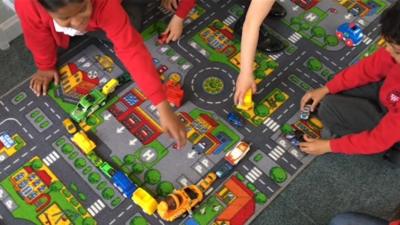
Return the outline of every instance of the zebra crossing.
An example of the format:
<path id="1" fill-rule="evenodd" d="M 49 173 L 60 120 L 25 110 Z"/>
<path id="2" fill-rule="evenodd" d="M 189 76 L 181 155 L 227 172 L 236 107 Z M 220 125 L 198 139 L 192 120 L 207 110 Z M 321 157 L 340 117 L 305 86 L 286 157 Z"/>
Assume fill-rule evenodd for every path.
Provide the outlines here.
<path id="1" fill-rule="evenodd" d="M 367 36 L 364 36 L 364 38 L 362 42 L 367 45 L 369 45 L 373 40 Z"/>
<path id="2" fill-rule="evenodd" d="M 223 23 L 227 25 L 228 26 L 229 26 L 234 23 L 236 22 L 237 18 L 233 17 L 235 16 L 229 15 L 228 17 L 224 19 Z"/>
<path id="3" fill-rule="evenodd" d="M 269 57 L 276 61 L 278 59 L 283 55 L 283 52 L 281 52 L 273 55 L 269 55 Z"/>
<path id="4" fill-rule="evenodd" d="M 251 182 L 252 183 L 253 183 L 262 175 L 262 171 L 256 167 L 253 167 L 245 176 L 245 178 Z"/>
<path id="5" fill-rule="evenodd" d="M 52 152 L 48 154 L 44 159 L 43 157 L 43 162 L 48 166 L 49 166 L 54 163 L 54 162 L 60 158 L 60 157 L 56 151 L 52 151 Z"/>
<path id="6" fill-rule="evenodd" d="M 96 215 L 105 208 L 105 204 L 99 199 L 91 205 L 88 209 L 88 212 L 94 217 Z"/>
<path id="7" fill-rule="evenodd" d="M 281 146 L 277 145 L 268 155 L 273 159 L 276 161 L 285 153 L 285 151 Z"/>
<path id="8" fill-rule="evenodd" d="M 301 34 L 300 34 L 296 32 L 294 32 L 288 39 L 294 44 L 298 42 L 302 37 Z"/>
<path id="9" fill-rule="evenodd" d="M 279 129 L 280 125 L 272 119 L 270 117 L 268 118 L 264 121 L 264 125 L 265 125 L 271 130 L 274 132 L 278 130 L 276 129 Z"/>

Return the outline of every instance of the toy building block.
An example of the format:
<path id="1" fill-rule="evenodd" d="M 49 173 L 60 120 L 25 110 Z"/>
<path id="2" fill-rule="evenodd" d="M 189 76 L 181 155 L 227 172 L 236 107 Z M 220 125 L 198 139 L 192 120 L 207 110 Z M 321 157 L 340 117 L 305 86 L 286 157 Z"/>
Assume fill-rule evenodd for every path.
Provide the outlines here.
<path id="1" fill-rule="evenodd" d="M 242 104 L 237 105 L 237 108 L 245 111 L 248 111 L 254 108 L 254 103 L 252 99 L 252 91 L 250 88 L 246 93 L 244 97 L 243 102 Z"/>
<path id="2" fill-rule="evenodd" d="M 165 85 L 166 90 L 167 100 L 171 105 L 175 107 L 179 107 L 182 105 L 184 94 L 184 92 L 182 88 L 179 83 L 169 80 Z"/>

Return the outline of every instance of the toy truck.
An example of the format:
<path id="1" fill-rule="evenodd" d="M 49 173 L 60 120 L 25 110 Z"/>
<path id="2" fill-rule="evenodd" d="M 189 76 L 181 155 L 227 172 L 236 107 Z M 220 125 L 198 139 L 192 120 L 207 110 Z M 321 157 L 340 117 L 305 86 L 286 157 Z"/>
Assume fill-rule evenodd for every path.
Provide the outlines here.
<path id="1" fill-rule="evenodd" d="M 191 213 L 191 210 L 203 200 L 204 196 L 201 190 L 195 185 L 191 185 L 179 190 L 175 190 L 172 194 L 168 195 L 165 200 L 162 201 L 158 204 L 157 211 L 159 215 L 163 220 L 171 222 L 175 220 L 183 215 L 187 212 Z"/>
<path id="2" fill-rule="evenodd" d="M 82 97 L 71 113 L 70 115 L 72 119 L 79 123 L 82 121 L 86 121 L 86 119 L 98 109 L 102 106 L 104 106 L 106 102 L 107 96 L 114 91 L 116 87 L 119 83 L 117 79 L 112 79 L 106 83 L 103 87 L 102 90 L 96 89 L 92 90 L 89 94 Z"/>

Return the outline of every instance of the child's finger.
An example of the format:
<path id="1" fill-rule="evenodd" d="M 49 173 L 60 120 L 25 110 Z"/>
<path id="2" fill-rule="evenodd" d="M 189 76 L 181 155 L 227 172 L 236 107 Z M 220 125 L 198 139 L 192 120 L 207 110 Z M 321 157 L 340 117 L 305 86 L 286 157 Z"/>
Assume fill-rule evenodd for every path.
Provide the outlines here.
<path id="1" fill-rule="evenodd" d="M 304 140 L 309 143 L 312 142 L 313 142 L 317 139 L 314 139 L 305 134 L 306 135 L 303 135 Z"/>
<path id="2" fill-rule="evenodd" d="M 59 83 L 59 75 L 56 71 L 54 74 L 54 81 L 55 85 L 58 85 Z"/>
<path id="3" fill-rule="evenodd" d="M 168 43 L 172 40 L 173 36 L 173 32 L 170 32 L 168 35 L 168 37 L 166 41 L 166 43 Z"/>
<path id="4" fill-rule="evenodd" d="M 45 81 L 42 85 L 42 92 L 43 90 L 42 94 L 44 97 L 47 93 L 48 89 L 48 83 L 47 85 Z"/>
<path id="5" fill-rule="evenodd" d="M 172 0 L 172 7 L 174 11 L 176 11 L 178 7 L 178 1 L 176 0 Z"/>

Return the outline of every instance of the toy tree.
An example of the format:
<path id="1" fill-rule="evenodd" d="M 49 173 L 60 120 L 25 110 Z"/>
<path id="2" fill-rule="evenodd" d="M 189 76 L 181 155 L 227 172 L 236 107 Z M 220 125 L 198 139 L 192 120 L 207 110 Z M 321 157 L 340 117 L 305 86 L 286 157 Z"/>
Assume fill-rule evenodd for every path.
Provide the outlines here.
<path id="1" fill-rule="evenodd" d="M 154 185 L 160 182 L 161 178 L 161 175 L 159 171 L 155 169 L 152 169 L 148 170 L 145 174 L 145 182 L 151 185 Z"/>
<path id="2" fill-rule="evenodd" d="M 255 108 L 254 112 L 257 116 L 264 117 L 268 115 L 269 113 L 269 108 L 263 104 L 258 104 Z"/>
<path id="3" fill-rule="evenodd" d="M 139 174 L 143 172 L 144 171 L 144 167 L 142 163 L 136 163 L 132 165 L 132 173 L 137 174 Z"/>
<path id="4" fill-rule="evenodd" d="M 162 183 L 161 181 L 157 187 L 157 194 L 163 197 L 165 197 L 171 193 L 173 192 L 174 188 L 173 184 L 167 181 L 162 181 Z"/>
<path id="5" fill-rule="evenodd" d="M 315 58 L 312 58 L 308 60 L 307 63 L 308 68 L 312 71 L 316 72 L 321 70 L 322 68 L 322 64 L 319 60 Z"/>
<path id="6" fill-rule="evenodd" d="M 125 164 L 129 165 L 133 164 L 134 160 L 134 156 L 130 154 L 129 154 L 125 156 L 123 160 Z"/>
<path id="7" fill-rule="evenodd" d="M 274 97 L 277 102 L 282 102 L 286 100 L 286 96 L 281 92 L 279 92 L 275 94 Z"/>
<path id="8" fill-rule="evenodd" d="M 293 127 L 289 124 L 284 124 L 281 128 L 281 132 L 286 135 L 287 134 L 293 134 L 294 132 L 294 131 Z"/>
<path id="9" fill-rule="evenodd" d="M 264 194 L 260 192 L 258 192 L 257 194 L 256 192 L 255 199 L 256 203 L 261 204 L 263 204 L 267 202 L 267 196 Z"/>
<path id="10" fill-rule="evenodd" d="M 89 173 L 88 180 L 91 184 L 94 184 L 100 181 L 101 178 L 99 174 L 95 172 L 92 172 L 90 175 Z"/>
<path id="11" fill-rule="evenodd" d="M 60 181 L 57 181 L 53 182 L 50 186 L 50 190 L 54 192 L 57 192 L 61 190 L 63 186 L 61 182 Z"/>
<path id="12" fill-rule="evenodd" d="M 131 220 L 129 224 L 132 225 L 148 225 L 148 221 L 143 217 L 141 216 L 137 216 L 135 217 Z"/>
<path id="13" fill-rule="evenodd" d="M 282 168 L 278 166 L 274 166 L 276 167 L 271 168 L 270 173 L 271 174 L 269 174 L 272 179 L 273 180 L 277 183 L 283 183 L 287 178 L 287 172 Z"/>
<path id="14" fill-rule="evenodd" d="M 327 45 L 333 47 L 337 46 L 339 43 L 339 42 L 336 36 L 332 35 L 327 35 L 325 38 L 325 45 Z"/>
<path id="15" fill-rule="evenodd" d="M 74 162 L 74 166 L 78 169 L 81 169 L 86 166 L 87 163 L 85 159 L 81 158 L 77 158 Z"/>
<path id="16" fill-rule="evenodd" d="M 311 38 L 315 37 L 320 38 L 324 38 L 326 34 L 326 33 L 325 29 L 319 26 L 316 26 L 311 29 L 312 36 Z"/>
<path id="17" fill-rule="evenodd" d="M 106 199 L 108 200 L 112 198 L 115 194 L 114 190 L 112 188 L 108 187 L 106 188 L 102 191 L 102 196 Z"/>
<path id="18" fill-rule="evenodd" d="M 39 170 L 43 165 L 44 164 L 40 161 L 42 160 L 36 159 L 32 161 L 32 167 L 31 165 L 32 169 L 37 170 Z"/>

